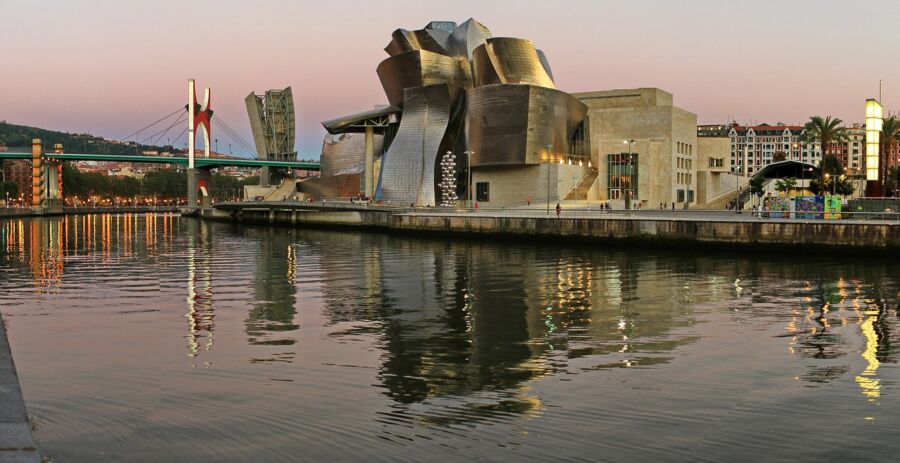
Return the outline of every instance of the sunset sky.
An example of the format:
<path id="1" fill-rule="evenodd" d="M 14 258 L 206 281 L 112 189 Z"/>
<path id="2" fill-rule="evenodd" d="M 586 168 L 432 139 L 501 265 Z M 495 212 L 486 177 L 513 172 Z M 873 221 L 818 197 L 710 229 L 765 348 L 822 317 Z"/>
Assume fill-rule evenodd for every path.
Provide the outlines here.
<path id="1" fill-rule="evenodd" d="M 419 29 L 432 20 L 464 21 L 472 16 L 490 28 L 494 36 L 528 37 L 547 54 L 559 89 L 569 92 L 655 86 L 675 94 L 675 104 L 696 113 L 700 123 L 742 122 L 801 123 L 813 114 L 831 114 L 850 122 L 863 122 L 864 99 L 878 96 L 878 79 L 884 79 L 883 100 L 888 111 L 900 110 L 900 2 L 893 0 L 859 2 L 812 0 L 734 2 L 730 1 L 623 1 L 619 0 L 535 1 L 314 1 L 51 1 L 1 0 L 0 5 L 2 52 L 0 63 L 0 119 L 13 123 L 120 138 L 186 104 L 186 79 L 195 77 L 199 86 L 213 89 L 213 110 L 247 139 L 251 139 L 243 98 L 250 92 L 292 85 L 297 115 L 297 146 L 301 158 L 318 158 L 323 132 L 319 121 L 387 103 L 375 71 L 394 28 Z M 227 151 L 228 138 L 213 127 L 221 151 Z M 248 154 L 233 146 L 235 154 Z"/>

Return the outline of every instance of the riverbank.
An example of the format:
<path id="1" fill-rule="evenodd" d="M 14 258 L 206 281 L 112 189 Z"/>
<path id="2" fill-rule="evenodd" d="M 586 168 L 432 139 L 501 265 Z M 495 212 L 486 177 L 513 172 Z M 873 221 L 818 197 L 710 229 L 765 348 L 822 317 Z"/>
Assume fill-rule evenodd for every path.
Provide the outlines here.
<path id="1" fill-rule="evenodd" d="M 73 207 L 51 208 L 39 210 L 34 210 L 30 208 L 0 208 L 0 218 L 7 217 L 22 217 L 45 216 L 68 215 L 97 214 L 141 213 L 171 213 L 178 212 L 178 208 L 174 206 L 129 206 L 115 207 L 111 206 L 99 207 L 89 207 Z"/>
<path id="2" fill-rule="evenodd" d="M 36 463 L 42 461 L 32 434 L 31 424 L 26 409 L 6 332 L 6 325 L 0 315 L 0 461 L 7 462 Z"/>
<path id="3" fill-rule="evenodd" d="M 762 218 L 748 214 L 711 213 L 700 211 L 616 211 L 612 213 L 586 210 L 564 210 L 559 218 L 539 210 L 452 211 L 375 207 L 362 204 L 337 204 L 278 202 L 257 202 L 253 203 L 223 203 L 202 213 L 203 218 L 218 220 L 351 229 L 372 229 L 396 233 L 433 234 L 489 238 L 598 243 L 614 245 L 737 249 L 754 249 L 765 248 L 803 252 L 839 252 L 877 254 L 900 253 L 900 220 L 819 220 Z"/>

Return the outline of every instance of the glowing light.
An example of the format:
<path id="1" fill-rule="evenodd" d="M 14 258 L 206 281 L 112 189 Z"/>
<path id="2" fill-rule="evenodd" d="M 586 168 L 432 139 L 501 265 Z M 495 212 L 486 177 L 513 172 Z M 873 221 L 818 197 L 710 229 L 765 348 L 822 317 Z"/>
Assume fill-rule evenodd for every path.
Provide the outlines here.
<path id="1" fill-rule="evenodd" d="M 879 161 L 880 139 L 881 132 L 883 125 L 883 107 L 876 99 L 868 99 L 866 102 L 866 179 L 870 181 L 875 181 L 879 180 Z"/>

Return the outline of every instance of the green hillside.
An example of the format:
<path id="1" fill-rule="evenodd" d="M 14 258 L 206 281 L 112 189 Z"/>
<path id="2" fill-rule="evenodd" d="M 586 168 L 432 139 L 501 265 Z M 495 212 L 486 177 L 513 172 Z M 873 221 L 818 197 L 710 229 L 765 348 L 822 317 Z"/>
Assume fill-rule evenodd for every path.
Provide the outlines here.
<path id="1" fill-rule="evenodd" d="M 138 144 L 134 142 L 119 142 L 109 140 L 89 134 L 68 133 L 21 125 L 10 124 L 5 121 L 0 121 L 0 145 L 12 148 L 30 148 L 32 139 L 37 138 L 41 139 L 47 151 L 55 144 L 61 142 L 66 152 L 90 154 L 138 154 L 144 151 L 176 152 L 172 146 L 161 146 Z"/>

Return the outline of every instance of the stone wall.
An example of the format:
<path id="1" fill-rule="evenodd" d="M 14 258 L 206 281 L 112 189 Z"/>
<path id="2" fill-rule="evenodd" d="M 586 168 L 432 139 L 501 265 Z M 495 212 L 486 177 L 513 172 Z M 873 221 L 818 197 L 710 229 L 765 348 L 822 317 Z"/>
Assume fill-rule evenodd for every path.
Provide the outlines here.
<path id="1" fill-rule="evenodd" d="M 489 182 L 489 201 L 479 201 L 480 207 L 497 208 L 526 205 L 529 198 L 535 203 L 543 203 L 547 201 L 548 195 L 548 174 L 549 176 L 549 197 L 554 206 L 556 202 L 578 184 L 588 172 L 588 168 L 584 166 L 561 164 L 541 164 L 534 165 L 507 167 L 487 167 L 473 169 L 473 196 L 478 182 Z"/>
<path id="2" fill-rule="evenodd" d="M 273 203 L 252 205 L 229 205 L 229 209 L 218 209 L 204 212 L 204 217 L 232 221 L 275 223 L 298 226 L 322 226 L 353 229 L 365 228 L 414 234 L 437 233 L 459 236 L 476 235 L 501 239 L 516 238 L 550 240 L 555 243 L 568 242 L 598 242 L 668 247 L 694 247 L 708 249 L 746 248 L 758 252 L 848 252 L 879 255 L 900 254 L 900 223 L 851 223 L 793 220 L 707 220 L 689 217 L 660 219 L 631 217 L 571 218 L 509 216 L 479 212 L 441 214 L 437 211 L 420 210 L 413 212 L 399 210 L 368 208 L 364 206 L 336 206 Z"/>

